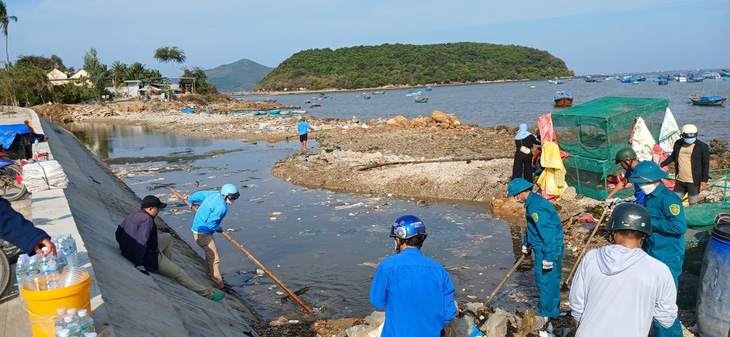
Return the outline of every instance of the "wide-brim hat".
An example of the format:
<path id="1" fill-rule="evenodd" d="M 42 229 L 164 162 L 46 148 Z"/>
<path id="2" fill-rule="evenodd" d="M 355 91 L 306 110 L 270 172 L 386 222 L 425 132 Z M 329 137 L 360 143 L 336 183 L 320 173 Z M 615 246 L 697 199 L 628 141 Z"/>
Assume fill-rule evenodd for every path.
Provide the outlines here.
<path id="1" fill-rule="evenodd" d="M 523 178 L 516 178 L 509 183 L 508 188 L 508 197 L 511 197 L 523 191 L 530 189 L 534 186 L 534 184 L 529 182 Z"/>

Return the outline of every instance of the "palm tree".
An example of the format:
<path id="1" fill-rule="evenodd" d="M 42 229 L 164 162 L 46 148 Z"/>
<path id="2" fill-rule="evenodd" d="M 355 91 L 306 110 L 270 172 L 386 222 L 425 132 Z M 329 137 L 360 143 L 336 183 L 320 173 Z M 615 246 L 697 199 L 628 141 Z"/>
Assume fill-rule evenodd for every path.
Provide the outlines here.
<path id="1" fill-rule="evenodd" d="M 5 39 L 6 56 L 7 60 L 7 64 L 10 65 L 9 55 L 8 48 L 8 26 L 11 20 L 17 21 L 18 20 L 16 16 L 8 16 L 5 3 L 1 0 L 0 1 L 0 31 L 4 35 Z"/>
<path id="2" fill-rule="evenodd" d="M 185 52 L 176 46 L 170 47 L 160 47 L 155 51 L 154 58 L 161 62 L 166 63 L 170 63 L 176 76 L 179 77 L 174 66 L 174 63 L 183 63 L 186 59 Z"/>

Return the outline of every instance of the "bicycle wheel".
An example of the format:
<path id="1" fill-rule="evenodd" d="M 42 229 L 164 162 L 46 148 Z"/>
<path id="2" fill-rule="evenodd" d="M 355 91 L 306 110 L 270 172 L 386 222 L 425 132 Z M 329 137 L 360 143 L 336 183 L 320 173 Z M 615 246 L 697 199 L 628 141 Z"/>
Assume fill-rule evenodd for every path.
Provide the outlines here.
<path id="1" fill-rule="evenodd" d="M 0 192 L 5 199 L 9 201 L 17 200 L 23 197 L 27 191 L 26 187 L 21 183 L 22 171 L 20 167 L 15 164 L 11 164 L 0 169 Z"/>
<path id="2" fill-rule="evenodd" d="M 9 284 L 10 278 L 10 264 L 8 259 L 4 252 L 0 250 L 0 297 L 5 294 L 5 290 L 6 291 Z"/>

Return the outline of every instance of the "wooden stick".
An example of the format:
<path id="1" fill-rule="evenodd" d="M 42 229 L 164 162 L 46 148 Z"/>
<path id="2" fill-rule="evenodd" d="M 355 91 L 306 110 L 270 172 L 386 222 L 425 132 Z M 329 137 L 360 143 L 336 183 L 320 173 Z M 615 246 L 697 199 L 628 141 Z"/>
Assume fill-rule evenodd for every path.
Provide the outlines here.
<path id="1" fill-rule="evenodd" d="M 583 249 L 578 257 L 567 278 L 563 285 L 564 288 L 568 288 L 568 285 L 582 258 L 586 252 L 589 246 L 592 239 L 596 233 L 607 213 L 610 207 L 605 207 L 603 212 L 594 229 L 588 239 Z"/>
<path id="2" fill-rule="evenodd" d="M 238 243 L 228 234 L 222 230 L 221 234 L 232 243 L 262 270 L 268 276 L 273 280 L 286 291 L 289 296 L 290 296 L 305 309 L 308 313 L 312 313 L 312 309 L 308 306 L 293 292 L 281 281 L 274 275 L 264 266 L 252 255 Z M 175 195 L 187 204 L 187 199 L 181 195 L 175 190 L 171 187 L 168 187 Z M 196 206 L 192 206 L 194 210 L 198 211 Z"/>
<path id="3" fill-rule="evenodd" d="M 358 170 L 360 171 L 364 171 L 380 167 L 394 165 L 413 164 L 436 163 L 448 162 L 469 161 L 486 161 L 498 159 L 503 159 L 512 158 L 509 156 L 496 156 L 494 157 L 485 157 L 463 158 L 441 159 L 434 160 L 412 161 L 407 161 L 391 162 L 376 164 L 378 165 L 366 166 Z"/>
<path id="4" fill-rule="evenodd" d="M 485 185 L 486 185 L 487 181 L 486 179 L 484 182 L 475 194 L 471 199 L 471 201 L 475 200 L 475 199 L 479 194 Z"/>
<path id="5" fill-rule="evenodd" d="M 484 306 L 486 307 L 498 291 L 501 288 L 511 275 L 517 268 L 520 265 L 527 255 L 528 254 L 523 254 L 518 260 L 506 276 L 497 287 L 490 295 L 483 305 Z"/>

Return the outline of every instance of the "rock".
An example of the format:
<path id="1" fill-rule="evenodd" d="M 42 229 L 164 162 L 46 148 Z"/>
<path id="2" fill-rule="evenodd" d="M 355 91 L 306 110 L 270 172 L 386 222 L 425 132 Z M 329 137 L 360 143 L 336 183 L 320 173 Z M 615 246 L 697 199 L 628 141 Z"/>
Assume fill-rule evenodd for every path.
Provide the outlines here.
<path id="1" fill-rule="evenodd" d="M 499 217 L 508 218 L 518 219 L 523 218 L 525 213 L 523 205 L 514 200 L 514 198 L 503 197 L 499 197 L 491 201 L 492 211 L 494 215 Z"/>
<path id="2" fill-rule="evenodd" d="M 450 121 L 450 116 L 447 114 L 443 112 L 436 110 L 434 110 L 431 115 L 432 118 L 435 122 L 440 123 L 449 123 Z"/>
<path id="3" fill-rule="evenodd" d="M 420 115 L 418 116 L 420 117 L 415 118 L 412 120 L 411 121 L 413 126 L 418 127 L 423 127 L 428 125 L 432 123 L 433 119 L 428 117 L 424 117 Z"/>

